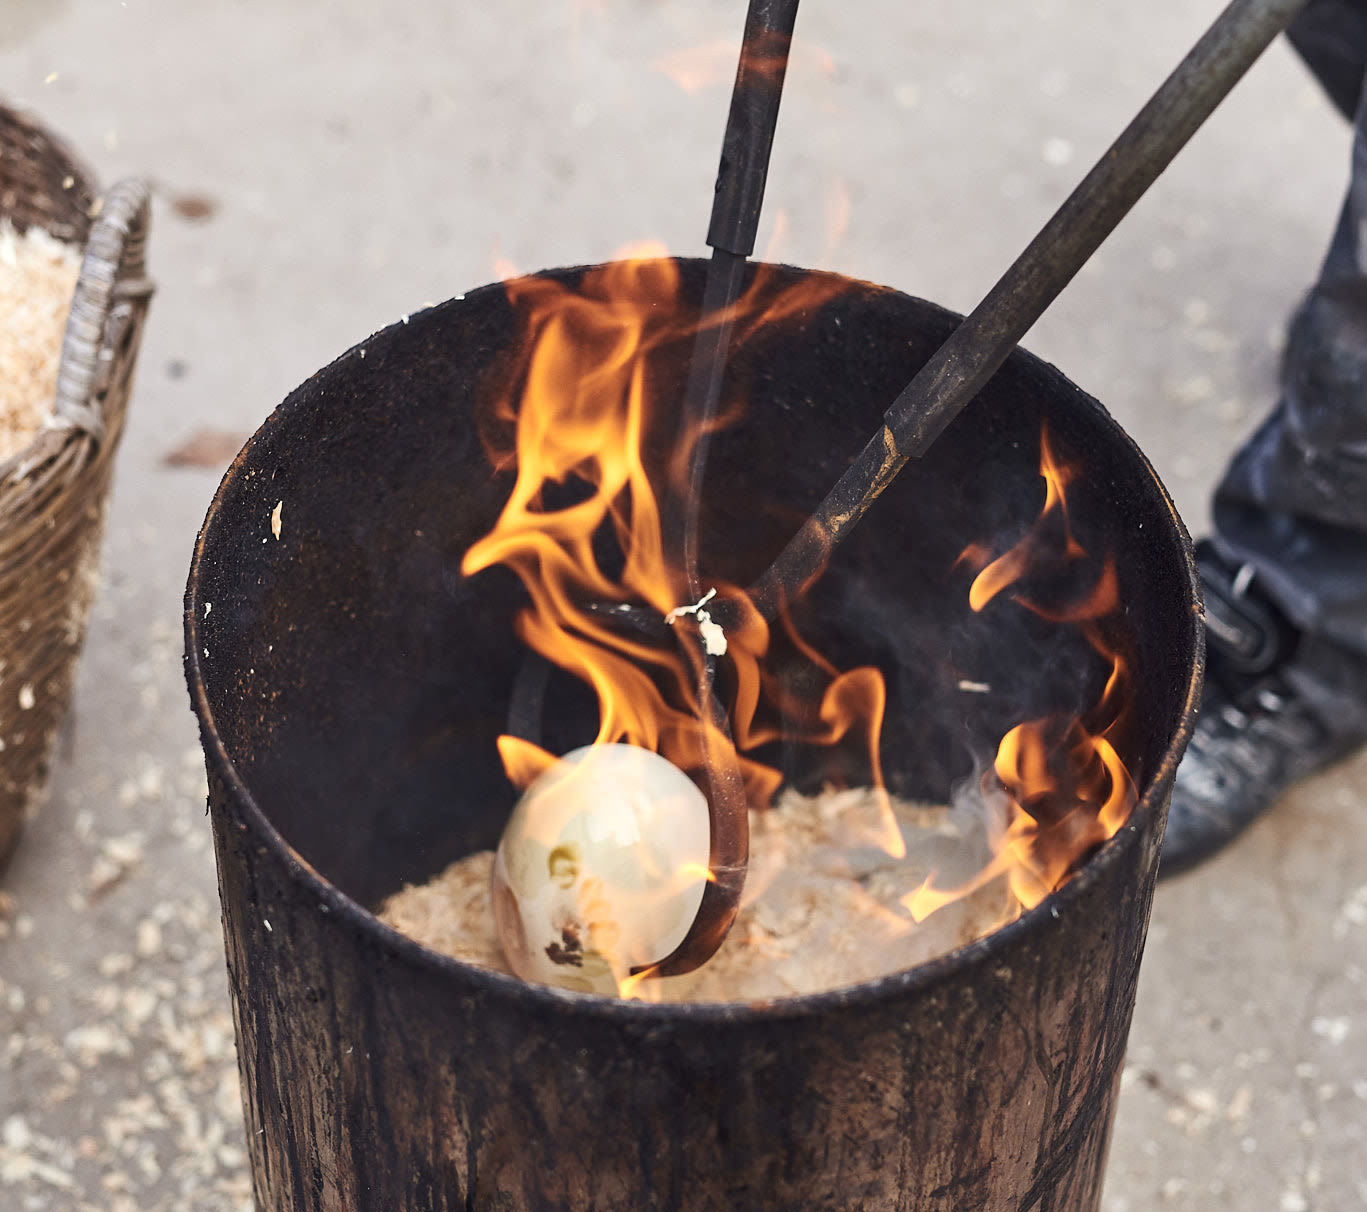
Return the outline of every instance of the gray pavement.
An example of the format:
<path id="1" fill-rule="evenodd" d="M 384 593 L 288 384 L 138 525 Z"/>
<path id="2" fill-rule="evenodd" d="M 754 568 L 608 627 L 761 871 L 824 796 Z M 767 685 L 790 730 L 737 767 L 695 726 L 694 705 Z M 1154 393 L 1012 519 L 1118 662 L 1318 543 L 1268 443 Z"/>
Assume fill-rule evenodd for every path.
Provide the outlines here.
<path id="1" fill-rule="evenodd" d="M 86 153 L 104 180 L 139 172 L 157 183 L 151 266 L 159 282 L 119 468 L 99 598 L 48 803 L 29 829 L 4 885 L 13 909 L 0 927 L 0 1209 L 215 1210 L 250 1206 L 201 765 L 179 667 L 179 604 L 192 542 L 223 466 L 168 468 L 164 456 L 204 429 L 246 435 L 291 388 L 352 343 L 407 311 L 496 277 L 495 256 L 526 270 L 606 258 L 627 240 L 656 237 L 681 253 L 701 250 L 742 0 L 521 0 L 494 6 L 419 0 L 0 0 L 0 92 L 29 105 Z M 874 279 L 964 310 L 972 305 L 1217 11 L 1215 2 L 1101 5 L 1080 0 L 806 0 L 781 121 L 761 246 L 785 213 L 774 256 Z M 1217 861 L 1159 890 L 1103 1205 L 1107 1212 L 1220 1209 L 1340 1212 L 1367 1207 L 1367 759 L 1356 759 L 1300 789 Z M 1108 405 L 1148 452 L 1196 532 L 1226 454 L 1270 402 L 1282 323 L 1319 261 L 1343 188 L 1349 137 L 1287 48 L 1276 45 L 1026 341 Z M 686 93 L 657 64 L 693 47 L 684 63 L 712 78 Z"/>

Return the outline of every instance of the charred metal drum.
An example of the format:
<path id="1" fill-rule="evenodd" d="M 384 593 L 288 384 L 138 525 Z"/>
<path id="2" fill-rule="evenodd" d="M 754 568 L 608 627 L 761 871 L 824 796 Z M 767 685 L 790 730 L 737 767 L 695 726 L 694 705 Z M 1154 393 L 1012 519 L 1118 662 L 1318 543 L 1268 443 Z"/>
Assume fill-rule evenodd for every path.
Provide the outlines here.
<path id="1" fill-rule="evenodd" d="M 1040 506 L 1039 431 L 1086 472 L 1070 487 L 1069 520 L 1088 546 L 1113 551 L 1134 662 L 1136 708 L 1123 753 L 1141 795 L 1126 825 L 1055 894 L 998 932 L 927 965 L 842 991 L 763 1004 L 662 1006 L 564 995 L 440 957 L 382 925 L 370 912 L 383 898 L 473 850 L 493 847 L 516 796 L 495 753 L 525 655 L 511 624 L 525 597 L 518 580 L 500 568 L 463 578 L 461 554 L 493 525 L 512 480 L 490 469 L 472 419 L 486 375 L 519 332 L 503 288 L 491 286 L 410 317 L 351 350 L 292 394 L 258 431 L 226 476 L 200 535 L 186 596 L 187 675 L 204 742 L 256 1200 L 263 1212 L 495 1209 L 880 1209 L 1090 1212 L 1097 1207 L 1170 789 L 1198 699 L 1203 637 L 1191 545 L 1166 493 L 1140 452 L 1100 406 L 1053 368 L 1018 351 L 922 462 L 910 465 L 855 529 L 802 609 L 803 625 L 835 662 L 879 664 L 890 689 L 882 759 L 893 790 L 942 798 L 1020 714 L 1077 695 L 1086 654 L 1042 647 L 1027 625 L 968 614 L 945 574 L 967 542 L 1024 529 Z M 879 425 L 882 411 L 957 322 L 946 310 L 887 290 L 852 282 L 839 296 L 736 352 L 728 373 L 751 407 L 714 440 L 701 520 L 706 571 L 744 585 L 761 571 Z M 546 696 L 545 745 L 560 753 L 592 737 L 596 712 L 587 691 L 569 684 Z M 830 777 L 829 762 L 795 749 L 772 758 L 799 787 Z M 992 669 L 993 695 L 962 693 L 965 670 Z M 684 293 L 700 298 L 703 263 L 684 262 Z"/>

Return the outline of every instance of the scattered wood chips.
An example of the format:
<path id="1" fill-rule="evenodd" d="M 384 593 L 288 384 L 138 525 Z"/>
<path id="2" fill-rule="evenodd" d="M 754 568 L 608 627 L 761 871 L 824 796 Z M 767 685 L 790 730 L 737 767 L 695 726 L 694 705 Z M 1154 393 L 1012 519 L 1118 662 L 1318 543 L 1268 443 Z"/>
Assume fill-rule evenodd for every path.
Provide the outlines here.
<path id="1" fill-rule="evenodd" d="M 63 333 L 81 264 L 80 250 L 59 241 L 35 226 L 21 235 L 6 221 L 0 223 L 0 462 L 22 450 L 52 416 Z"/>
<path id="2" fill-rule="evenodd" d="M 1019 904 L 1001 879 L 915 923 L 902 901 L 934 871 L 955 871 L 960 879 L 983 862 L 987 854 L 981 815 L 891 800 L 891 813 L 907 854 L 897 859 L 883 800 L 866 788 L 803 797 L 788 791 L 772 811 L 752 815 L 751 856 L 744 903 L 733 929 L 717 955 L 695 974 L 640 984 L 635 996 L 674 1002 L 760 1001 L 836 989 L 910 968 L 979 938 L 1018 915 Z M 387 901 L 379 914 L 386 923 L 434 950 L 481 967 L 509 973 L 496 936 L 488 889 L 493 855 L 486 850 L 460 859 L 424 886 L 408 886 Z"/>

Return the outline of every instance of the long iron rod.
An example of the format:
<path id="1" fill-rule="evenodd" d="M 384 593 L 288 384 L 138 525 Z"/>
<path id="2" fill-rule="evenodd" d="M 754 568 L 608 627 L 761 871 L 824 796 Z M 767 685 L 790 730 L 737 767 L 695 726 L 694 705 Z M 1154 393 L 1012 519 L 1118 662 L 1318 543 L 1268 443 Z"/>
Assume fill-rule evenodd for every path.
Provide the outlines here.
<path id="1" fill-rule="evenodd" d="M 693 446 L 683 503 L 685 515 L 677 528 L 681 535 L 681 560 L 691 600 L 698 599 L 698 512 L 712 426 L 717 410 L 733 324 L 732 307 L 739 295 L 746 260 L 754 248 L 799 0 L 750 0 L 722 146 L 706 243 L 714 249 L 706 277 L 699 328 L 684 394 L 681 441 Z"/>
<path id="2" fill-rule="evenodd" d="M 883 426 L 750 591 L 757 607 L 770 619 L 819 575 L 831 551 L 911 458 L 923 455 L 953 418 L 971 401 L 1040 316 L 1302 5 L 1305 0 L 1234 0 L 1226 8 L 1000 280 L 908 384 L 885 413 Z"/>
<path id="3" fill-rule="evenodd" d="M 699 507 L 713 423 L 717 413 L 733 323 L 733 306 L 740 293 L 746 259 L 754 248 L 798 0 L 750 0 L 724 137 L 707 239 L 714 252 L 708 267 L 699 329 L 683 399 L 680 445 L 692 444 L 685 487 L 667 531 L 691 601 L 701 596 L 698 568 Z M 719 743 L 705 743 L 710 829 L 709 878 L 691 928 L 675 949 L 649 971 L 655 976 L 672 976 L 692 971 L 710 958 L 724 940 L 737 914 L 748 866 L 749 844 L 748 800 L 730 737 L 728 715 L 714 693 L 715 660 L 694 637 L 681 643 L 694 666 L 703 727 L 721 739 Z"/>

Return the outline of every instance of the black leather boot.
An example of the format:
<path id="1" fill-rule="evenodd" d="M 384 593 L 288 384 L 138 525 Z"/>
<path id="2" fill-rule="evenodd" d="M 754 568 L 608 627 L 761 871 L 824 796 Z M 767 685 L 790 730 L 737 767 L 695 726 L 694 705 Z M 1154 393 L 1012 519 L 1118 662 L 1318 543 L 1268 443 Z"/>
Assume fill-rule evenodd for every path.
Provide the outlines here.
<path id="1" fill-rule="evenodd" d="M 1367 669 L 1359 655 L 1302 635 L 1258 588 L 1251 566 L 1230 567 L 1206 541 L 1196 547 L 1205 592 L 1208 650 L 1205 692 L 1192 741 L 1178 768 L 1162 850 L 1160 878 L 1183 872 L 1222 849 L 1295 783 L 1337 761 L 1367 741 Z"/>

